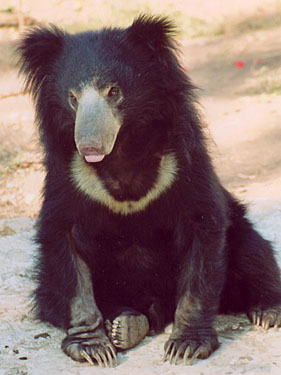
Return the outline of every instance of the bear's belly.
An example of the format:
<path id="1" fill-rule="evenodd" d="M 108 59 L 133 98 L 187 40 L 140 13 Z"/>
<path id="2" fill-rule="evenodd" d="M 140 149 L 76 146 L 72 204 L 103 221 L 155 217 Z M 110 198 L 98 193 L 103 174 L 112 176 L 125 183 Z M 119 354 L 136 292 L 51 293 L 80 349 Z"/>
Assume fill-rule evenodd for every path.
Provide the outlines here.
<path id="1" fill-rule="evenodd" d="M 97 274 L 93 274 L 93 286 L 96 294 L 97 302 L 103 304 L 113 304 L 121 306 L 127 306 L 142 311 L 148 308 L 154 300 L 165 300 L 171 294 L 175 287 L 174 282 L 172 263 L 167 260 L 165 251 L 160 253 L 137 245 L 133 245 L 128 248 L 115 254 L 109 259 L 105 263 Z"/>

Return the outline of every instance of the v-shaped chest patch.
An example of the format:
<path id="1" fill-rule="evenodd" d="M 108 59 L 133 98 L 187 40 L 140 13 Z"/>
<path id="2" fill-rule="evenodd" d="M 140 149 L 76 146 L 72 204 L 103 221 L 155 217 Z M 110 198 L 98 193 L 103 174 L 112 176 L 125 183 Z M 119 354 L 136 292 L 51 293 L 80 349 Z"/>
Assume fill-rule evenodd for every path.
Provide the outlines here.
<path id="1" fill-rule="evenodd" d="M 71 166 L 71 177 L 77 189 L 82 192 L 93 200 L 109 208 L 112 212 L 123 215 L 127 215 L 142 211 L 152 202 L 159 198 L 161 194 L 162 194 L 171 187 L 176 178 L 178 169 L 176 158 L 172 152 L 163 156 L 158 170 L 158 174 L 155 182 L 151 189 L 142 197 L 138 200 L 132 200 L 118 201 L 111 195 L 105 187 L 102 180 L 95 171 L 94 169 L 87 165 L 82 156 L 80 156 L 77 151 L 73 158 Z"/>

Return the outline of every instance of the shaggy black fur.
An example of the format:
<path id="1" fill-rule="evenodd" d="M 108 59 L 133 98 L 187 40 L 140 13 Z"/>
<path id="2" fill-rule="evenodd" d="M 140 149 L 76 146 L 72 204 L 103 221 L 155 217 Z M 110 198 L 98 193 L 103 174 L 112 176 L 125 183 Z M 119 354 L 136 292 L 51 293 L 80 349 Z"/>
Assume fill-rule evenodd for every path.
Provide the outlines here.
<path id="1" fill-rule="evenodd" d="M 255 323 L 268 327 L 281 325 L 281 291 L 280 274 L 270 244 L 255 231 L 245 216 L 245 208 L 222 187 L 211 165 L 203 137 L 192 84 L 181 68 L 177 58 L 172 26 L 168 20 L 141 16 L 128 29 L 106 29 L 70 35 L 53 26 L 36 28 L 27 33 L 18 47 L 21 57 L 21 72 L 26 75 L 26 88 L 31 91 L 36 105 L 36 117 L 45 153 L 46 178 L 37 241 L 39 248 L 37 288 L 35 292 L 36 308 L 40 319 L 69 330 L 62 347 L 72 358 L 102 365 L 113 364 L 116 349 L 105 333 L 104 323 L 107 318 L 111 323 L 118 314 L 140 314 L 147 317 L 151 331 L 161 332 L 169 322 L 174 322 L 172 334 L 165 346 L 165 358 L 175 363 L 180 358 L 206 358 L 219 346 L 217 335 L 212 326 L 216 313 L 246 312 Z M 94 88 L 105 101 L 107 108 L 120 123 L 120 129 L 112 151 L 100 162 L 88 163 L 81 157 L 89 174 L 95 175 L 109 194 L 118 202 L 138 202 L 154 187 L 165 156 L 170 155 L 176 163 L 170 185 L 156 197 L 133 213 L 121 213 L 89 196 L 73 179 L 73 156 L 78 155 L 74 135 L 79 105 L 79 96 L 85 87 Z M 118 100 L 104 94 L 112 86 L 117 87 L 123 95 Z M 87 189 L 96 189 L 89 181 Z M 70 96 L 70 91 L 77 93 L 77 98 Z M 79 179 L 80 170 L 75 168 Z"/>

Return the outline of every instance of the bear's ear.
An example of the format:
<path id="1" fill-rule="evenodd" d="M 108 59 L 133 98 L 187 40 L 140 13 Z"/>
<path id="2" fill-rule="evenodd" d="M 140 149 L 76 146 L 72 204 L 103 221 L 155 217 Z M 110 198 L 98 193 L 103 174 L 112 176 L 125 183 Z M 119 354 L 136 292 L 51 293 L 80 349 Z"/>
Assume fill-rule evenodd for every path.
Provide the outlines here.
<path id="1" fill-rule="evenodd" d="M 173 38 L 176 30 L 174 26 L 171 21 L 164 17 L 152 17 L 145 15 L 141 15 L 133 22 L 132 26 L 128 28 L 128 37 L 129 41 L 135 44 L 140 45 L 145 48 L 147 48 L 153 52 L 158 52 L 164 49 L 175 49 L 175 44 Z"/>
<path id="2" fill-rule="evenodd" d="M 49 27 L 39 27 L 29 30 L 24 36 L 17 46 L 17 51 L 19 54 L 19 59 L 20 73 L 25 75 L 25 90 L 30 90 L 34 96 L 36 95 L 43 81 L 47 75 L 51 73 L 53 64 L 59 55 L 63 47 L 65 34 L 53 25 Z"/>

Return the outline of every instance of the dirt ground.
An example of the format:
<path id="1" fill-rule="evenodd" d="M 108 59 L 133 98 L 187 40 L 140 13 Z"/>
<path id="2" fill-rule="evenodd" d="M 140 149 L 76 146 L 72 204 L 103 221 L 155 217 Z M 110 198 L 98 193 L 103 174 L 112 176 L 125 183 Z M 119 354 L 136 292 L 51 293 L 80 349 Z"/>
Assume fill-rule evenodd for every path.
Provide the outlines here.
<path id="1" fill-rule="evenodd" d="M 40 205 L 40 197 L 44 176 L 41 153 L 33 121 L 34 115 L 32 104 L 28 96 L 22 93 L 22 82 L 17 76 L 16 60 L 12 51 L 19 34 L 16 27 L 0 27 L 0 220 L 0 300 L 0 375 L 37 375 L 46 373 L 83 375 L 101 373 L 125 374 L 134 371 L 138 374 L 241 374 L 281 374 L 281 332 L 253 330 L 244 317 L 221 318 L 219 328 L 223 345 L 211 359 L 189 368 L 170 366 L 161 362 L 162 346 L 168 334 L 145 340 L 144 344 L 120 357 L 121 366 L 113 370 L 99 370 L 91 368 L 86 364 L 78 364 L 65 357 L 60 351 L 59 342 L 63 336 L 62 332 L 51 327 L 34 321 L 29 311 L 28 296 L 34 287 L 31 277 L 34 246 L 31 239 L 34 232 L 33 228 Z M 203 36 L 191 39 L 184 34 L 180 36 L 182 65 L 197 86 L 204 127 L 215 166 L 225 186 L 244 201 L 253 204 L 250 210 L 252 218 L 259 221 L 257 225 L 266 236 L 274 241 L 277 252 L 281 252 L 281 242 L 279 236 L 281 229 L 281 24 L 281 1 L 275 0 L 197 1 L 177 1 L 178 9 L 189 17 L 215 23 L 223 28 L 223 32 L 216 33 L 205 31 Z M 37 1 L 31 12 L 31 1 L 4 1 L 3 5 L 24 3 L 22 9 L 37 20 L 63 23 L 62 16 L 75 17 L 74 12 L 67 2 L 54 0 L 44 3 L 44 9 L 40 8 Z"/>

